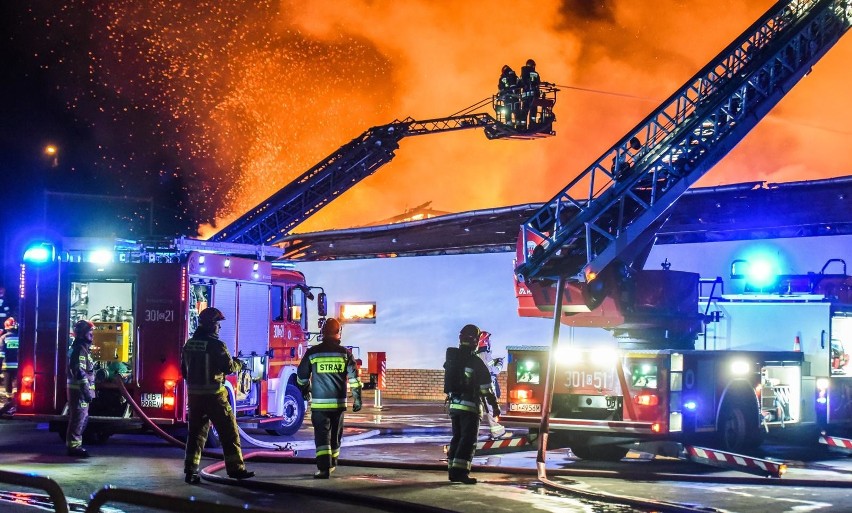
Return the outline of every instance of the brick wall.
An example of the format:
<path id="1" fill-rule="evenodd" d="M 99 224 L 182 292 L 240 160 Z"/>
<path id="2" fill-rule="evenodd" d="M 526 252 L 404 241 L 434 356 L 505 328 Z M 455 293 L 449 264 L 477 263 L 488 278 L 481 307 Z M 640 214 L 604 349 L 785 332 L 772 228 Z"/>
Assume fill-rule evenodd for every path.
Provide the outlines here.
<path id="1" fill-rule="evenodd" d="M 386 380 L 386 387 L 382 392 L 382 398 L 401 399 L 432 400 L 444 401 L 443 385 L 444 373 L 443 369 L 387 369 Z M 502 392 L 501 402 L 506 402 L 506 372 L 501 372 L 498 379 Z M 366 367 L 361 367 L 360 372 L 360 378 L 363 383 L 369 383 L 370 379 Z M 373 397 L 373 390 L 365 390 L 363 395 Z"/>

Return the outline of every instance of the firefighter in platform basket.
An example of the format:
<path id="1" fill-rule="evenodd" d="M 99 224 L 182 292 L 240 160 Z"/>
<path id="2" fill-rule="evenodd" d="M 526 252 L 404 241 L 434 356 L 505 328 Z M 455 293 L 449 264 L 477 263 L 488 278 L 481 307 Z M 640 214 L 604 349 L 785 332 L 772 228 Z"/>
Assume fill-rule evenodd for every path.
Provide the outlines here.
<path id="1" fill-rule="evenodd" d="M 353 396 L 353 412 L 359 412 L 362 407 L 362 385 L 358 377 L 356 364 L 351 352 L 341 345 L 341 324 L 336 318 L 328 318 L 321 328 L 322 342 L 307 350 L 297 369 L 297 384 L 305 397 L 311 397 L 311 419 L 314 430 L 317 470 L 314 475 L 314 479 L 328 479 L 336 467 L 339 455 L 343 432 L 344 414 L 347 402 L 347 381 Z"/>
<path id="2" fill-rule="evenodd" d="M 449 410 L 452 426 L 452 437 L 448 452 L 448 472 L 450 481 L 466 484 L 476 484 L 477 480 L 469 475 L 476 446 L 482 411 L 483 400 L 491 406 L 492 415 L 497 419 L 500 414 L 499 405 L 493 389 L 491 377 L 488 367 L 476 354 L 481 332 L 477 326 L 470 323 L 461 329 L 459 336 L 459 348 L 447 348 L 445 366 L 445 391 L 448 395 Z"/>
<path id="3" fill-rule="evenodd" d="M 95 325 L 90 321 L 84 319 L 78 321 L 73 328 L 74 338 L 69 356 L 67 376 L 67 392 L 69 412 L 69 417 L 66 436 L 67 451 L 69 456 L 84 458 L 90 457 L 88 451 L 82 447 L 83 436 L 88 420 L 88 412 L 90 404 L 95 396 L 94 365 L 90 351 L 93 340 Z"/>
<path id="4" fill-rule="evenodd" d="M 238 479 L 252 478 L 254 473 L 246 469 L 241 449 L 235 415 L 232 409 L 224 383 L 226 375 L 238 372 L 242 366 L 239 360 L 232 359 L 224 342 L 219 339 L 220 323 L 226 319 L 220 310 L 208 306 L 198 315 L 198 328 L 184 346 L 182 354 L 181 371 L 186 382 L 188 399 L 188 433 L 185 456 L 185 483 L 200 484 L 198 469 L 202 452 L 206 442 L 211 421 L 219 436 L 228 477 Z"/>

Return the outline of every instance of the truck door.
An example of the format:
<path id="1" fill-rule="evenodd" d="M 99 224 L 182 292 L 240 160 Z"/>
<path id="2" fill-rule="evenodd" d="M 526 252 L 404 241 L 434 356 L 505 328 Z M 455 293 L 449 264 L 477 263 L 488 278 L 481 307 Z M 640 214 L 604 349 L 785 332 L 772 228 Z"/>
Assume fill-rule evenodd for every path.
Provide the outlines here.
<path id="1" fill-rule="evenodd" d="M 127 405 L 113 380 L 120 379 L 127 383 L 136 379 L 133 372 L 136 355 L 134 330 L 135 326 L 134 317 L 135 277 L 131 275 L 118 276 L 102 273 L 92 274 L 84 273 L 69 275 L 67 318 L 69 327 L 84 318 L 96 324 L 90 353 L 95 365 L 95 378 L 98 395 L 91 405 L 91 415 L 122 418 L 130 414 Z M 72 339 L 68 336 L 66 344 Z"/>

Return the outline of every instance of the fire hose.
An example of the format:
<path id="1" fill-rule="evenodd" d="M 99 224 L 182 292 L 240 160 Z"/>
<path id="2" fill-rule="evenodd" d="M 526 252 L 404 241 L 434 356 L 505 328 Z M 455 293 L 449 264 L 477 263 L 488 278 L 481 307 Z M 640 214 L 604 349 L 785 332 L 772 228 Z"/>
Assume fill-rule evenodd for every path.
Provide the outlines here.
<path id="1" fill-rule="evenodd" d="M 155 423 L 141 408 L 128 391 L 122 379 L 116 379 L 115 382 L 117 383 L 122 395 L 139 418 L 157 435 L 167 441 L 171 445 L 185 449 L 186 444 L 175 438 L 166 432 Z M 285 451 L 289 450 L 295 456 L 295 452 L 290 449 L 288 444 L 284 446 L 259 441 L 249 436 L 238 426 L 239 433 L 243 437 L 250 443 L 254 444 L 257 443 L 264 444 L 265 447 L 273 449 L 277 451 Z M 202 451 L 202 455 L 208 457 L 218 459 L 222 459 L 222 453 L 205 449 Z M 229 399 L 233 411 L 234 407 L 233 394 L 229 394 Z"/>

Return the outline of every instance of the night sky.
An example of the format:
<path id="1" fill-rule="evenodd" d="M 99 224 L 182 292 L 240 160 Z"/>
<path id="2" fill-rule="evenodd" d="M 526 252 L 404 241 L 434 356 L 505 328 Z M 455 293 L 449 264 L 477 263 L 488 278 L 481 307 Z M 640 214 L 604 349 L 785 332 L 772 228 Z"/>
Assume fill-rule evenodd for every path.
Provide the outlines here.
<path id="1" fill-rule="evenodd" d="M 1 218 L 7 270 L 19 242 L 43 229 L 38 221 L 48 217 L 50 231 L 129 237 L 210 234 L 209 224 L 226 222 L 247 210 L 367 128 L 410 116 L 420 120 L 449 115 L 494 93 L 502 64 L 519 69 L 526 58 L 535 58 L 543 79 L 564 86 L 557 104 L 557 137 L 542 141 L 487 141 L 480 131 L 425 136 L 403 142 L 395 160 L 296 230 L 354 227 L 387 218 L 430 200 L 435 209 L 454 212 L 546 200 L 626 132 L 774 3 L 770 1 L 682 0 L 590 2 L 586 0 L 540 1 L 297 1 L 217 2 L 34 0 L 1 2 L 3 68 L 0 156 L 6 201 Z M 852 38 L 846 37 L 699 186 L 755 180 L 782 181 L 850 175 L 849 123 L 852 110 L 846 71 L 852 59 Z M 43 154 L 48 143 L 57 146 L 56 157 Z M 82 222 L 80 212 L 92 213 Z"/>

